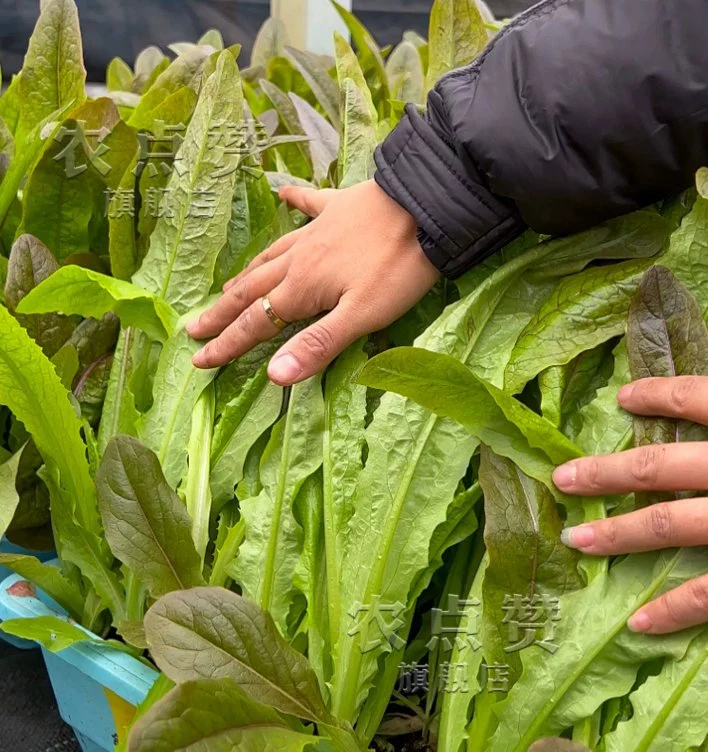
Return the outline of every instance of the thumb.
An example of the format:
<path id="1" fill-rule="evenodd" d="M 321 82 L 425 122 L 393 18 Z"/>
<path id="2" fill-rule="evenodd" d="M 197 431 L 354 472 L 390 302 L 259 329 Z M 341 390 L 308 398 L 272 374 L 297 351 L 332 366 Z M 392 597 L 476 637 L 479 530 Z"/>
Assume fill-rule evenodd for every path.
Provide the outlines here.
<path id="1" fill-rule="evenodd" d="M 291 338 L 272 359 L 268 368 L 268 377 L 278 385 L 287 386 L 300 382 L 322 371 L 330 362 L 367 331 L 365 324 L 354 315 L 353 306 L 341 301 L 337 307 L 313 324 Z"/>
<path id="2" fill-rule="evenodd" d="M 313 218 L 315 218 L 321 214 L 337 192 L 335 189 L 324 189 L 320 190 L 295 186 L 284 186 L 279 191 L 279 197 L 293 207 Z"/>

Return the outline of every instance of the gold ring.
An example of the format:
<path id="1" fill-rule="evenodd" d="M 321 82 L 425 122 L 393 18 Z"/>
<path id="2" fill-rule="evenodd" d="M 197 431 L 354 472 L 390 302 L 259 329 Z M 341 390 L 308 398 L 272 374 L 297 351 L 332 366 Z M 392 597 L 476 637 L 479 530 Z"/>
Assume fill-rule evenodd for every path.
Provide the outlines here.
<path id="1" fill-rule="evenodd" d="M 287 322 L 280 318 L 273 308 L 268 296 L 267 295 L 262 298 L 262 304 L 265 312 L 271 321 L 277 328 L 281 330 L 288 326 Z"/>

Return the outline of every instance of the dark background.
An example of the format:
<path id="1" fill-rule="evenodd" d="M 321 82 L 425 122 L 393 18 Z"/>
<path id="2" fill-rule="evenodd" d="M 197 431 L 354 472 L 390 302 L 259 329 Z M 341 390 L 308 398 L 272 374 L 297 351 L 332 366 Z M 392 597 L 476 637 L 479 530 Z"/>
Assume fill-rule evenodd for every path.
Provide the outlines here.
<path id="1" fill-rule="evenodd" d="M 86 62 L 90 81 L 103 82 L 106 66 L 113 57 L 120 56 L 131 64 L 140 50 L 150 45 L 164 46 L 175 41 L 196 41 L 208 28 L 219 28 L 228 44 L 240 43 L 244 46 L 243 59 L 248 62 L 253 41 L 258 30 L 269 14 L 270 0 L 77 0 L 80 12 Z M 427 37 L 427 22 L 432 0 L 354 0 L 353 9 L 381 45 L 396 44 L 405 30 L 412 29 Z M 38 14 L 39 0 L 0 0 L 0 62 L 5 80 L 20 69 L 29 37 Z M 498 18 L 509 16 L 532 4 L 531 0 L 491 0 L 489 4 Z"/>

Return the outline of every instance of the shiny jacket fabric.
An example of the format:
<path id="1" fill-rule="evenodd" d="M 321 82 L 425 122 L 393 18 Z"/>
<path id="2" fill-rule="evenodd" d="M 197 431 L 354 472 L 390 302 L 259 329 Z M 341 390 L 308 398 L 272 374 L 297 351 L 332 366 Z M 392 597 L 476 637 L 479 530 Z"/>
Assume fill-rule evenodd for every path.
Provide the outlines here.
<path id="1" fill-rule="evenodd" d="M 450 279 L 458 276 L 520 234 L 528 226 L 541 233 L 563 235 L 584 229 L 601 221 L 645 206 L 691 185 L 697 167 L 708 165 L 708 0 L 545 0 L 522 14 L 498 34 L 475 63 L 445 75 L 430 94 L 425 117 L 409 104 L 405 118 L 376 152 L 376 182 L 417 219 L 421 244 L 431 261 Z"/>

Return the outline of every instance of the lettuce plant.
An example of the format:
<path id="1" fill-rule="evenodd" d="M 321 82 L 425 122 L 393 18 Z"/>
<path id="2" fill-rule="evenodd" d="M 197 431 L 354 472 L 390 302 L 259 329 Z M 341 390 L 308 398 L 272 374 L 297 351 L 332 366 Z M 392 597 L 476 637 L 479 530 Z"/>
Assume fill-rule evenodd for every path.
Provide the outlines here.
<path id="1" fill-rule="evenodd" d="M 394 50 L 381 50 L 357 18 L 338 6 L 357 51 L 338 36 L 333 59 L 291 49 L 283 25 L 271 19 L 260 32 L 249 67 L 215 30 L 194 43 L 146 49 L 132 65 L 116 58 L 107 70 L 107 97 L 86 97 L 78 20 L 74 0 L 51 0 L 44 5 L 22 70 L 0 98 L 0 270 L 4 283 L 0 332 L 0 534 L 57 545 L 60 569 L 26 556 L 0 556 L 0 561 L 51 595 L 71 617 L 5 622 L 1 628 L 59 651 L 79 640 L 100 639 L 158 666 L 164 675 L 138 712 L 127 750 L 311 748 L 390 751 L 416 744 L 442 750 L 678 750 L 702 747 L 708 727 L 692 709 L 705 681 L 705 629 L 656 638 L 628 633 L 624 621 L 640 604 L 706 568 L 702 549 L 591 560 L 558 545 L 562 526 L 629 510 L 652 499 L 618 498 L 580 501 L 559 494 L 549 479 L 555 465 L 584 454 L 618 451 L 637 442 L 703 438 L 704 428 L 632 420 L 617 408 L 616 391 L 633 376 L 704 372 L 708 207 L 702 170 L 695 191 L 567 238 L 541 238 L 529 232 L 456 282 L 441 284 L 397 324 L 349 348 L 324 373 L 286 391 L 268 382 L 265 364 L 295 326 L 222 370 L 196 371 L 184 323 L 270 243 L 305 220 L 273 198 L 278 185 L 348 186 L 372 176 L 374 147 L 398 121 L 405 100 L 421 103 L 439 75 L 477 56 L 493 32 L 473 0 L 435 0 L 429 42 L 410 33 Z M 514 628 L 528 638 L 509 606 L 535 599 L 551 610 L 529 644 L 508 645 Z M 66 136 L 79 146 L 69 165 Z"/>

